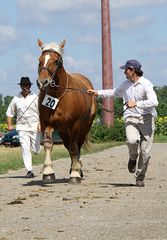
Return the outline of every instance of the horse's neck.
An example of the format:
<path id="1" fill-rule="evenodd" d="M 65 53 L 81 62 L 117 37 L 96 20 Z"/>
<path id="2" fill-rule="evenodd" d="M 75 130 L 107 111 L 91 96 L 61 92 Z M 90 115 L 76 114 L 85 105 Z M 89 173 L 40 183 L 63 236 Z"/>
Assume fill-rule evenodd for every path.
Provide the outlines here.
<path id="1" fill-rule="evenodd" d="M 55 81 L 57 85 L 61 87 L 66 88 L 68 87 L 68 75 L 69 75 L 64 68 L 63 66 L 60 71 L 60 73 L 59 71 L 55 77 Z"/>

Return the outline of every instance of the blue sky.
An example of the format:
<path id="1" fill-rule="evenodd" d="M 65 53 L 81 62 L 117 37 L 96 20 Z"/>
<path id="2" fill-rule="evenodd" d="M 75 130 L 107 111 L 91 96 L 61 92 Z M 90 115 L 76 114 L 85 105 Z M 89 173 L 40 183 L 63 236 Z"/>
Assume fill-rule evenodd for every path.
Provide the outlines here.
<path id="1" fill-rule="evenodd" d="M 59 43 L 66 38 L 66 43 L 64 51 L 64 64 L 66 69 L 70 72 L 78 72 L 84 74 L 89 77 L 96 89 L 101 89 L 102 85 L 102 78 L 101 67 L 102 63 L 101 44 L 101 1 L 99 0 L 12 0 L 0 0 L 0 94 L 15 96 L 20 89 L 17 84 L 22 76 L 29 76 L 31 80 L 35 84 L 31 87 L 34 92 L 39 93 L 36 86 L 38 59 L 40 52 L 37 42 L 38 37 L 45 43 L 55 42 Z M 140 61 L 144 72 L 144 76 L 151 80 L 155 86 L 161 86 L 166 85 L 167 73 L 167 33 L 166 29 L 167 17 L 167 0 L 110 0 L 110 7 L 111 36 L 112 44 L 113 82 L 115 88 L 126 79 L 119 66 L 124 64 L 128 59 L 136 59 Z"/>

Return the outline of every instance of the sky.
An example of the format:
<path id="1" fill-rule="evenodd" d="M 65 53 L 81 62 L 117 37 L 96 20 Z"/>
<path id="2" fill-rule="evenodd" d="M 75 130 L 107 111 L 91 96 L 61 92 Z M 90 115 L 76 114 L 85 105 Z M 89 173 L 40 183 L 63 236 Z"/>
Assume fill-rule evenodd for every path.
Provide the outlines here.
<path id="1" fill-rule="evenodd" d="M 86 75 L 92 82 L 95 89 L 102 89 L 102 56 L 101 33 L 101 0 L 18 0 L 0 0 L 0 93 L 4 96 L 14 96 L 21 90 L 17 84 L 22 76 L 28 76 L 33 83 L 32 90 L 38 94 L 38 90 L 36 85 L 38 62 L 38 58 L 41 52 L 37 43 L 38 38 L 47 43 L 55 42 L 60 43 L 66 38 L 66 43 L 64 49 L 64 66 L 68 72 L 77 72 Z M 113 86 L 117 87 L 125 80 L 125 76 L 123 72 L 119 67 L 125 64 L 126 60 L 131 59 L 136 59 L 141 62 L 144 75 L 147 78 L 156 86 L 160 87 L 166 85 L 167 75 L 167 32 L 166 28 L 167 18 L 167 0 L 110 0 L 110 20 L 111 36 L 112 56 Z"/>

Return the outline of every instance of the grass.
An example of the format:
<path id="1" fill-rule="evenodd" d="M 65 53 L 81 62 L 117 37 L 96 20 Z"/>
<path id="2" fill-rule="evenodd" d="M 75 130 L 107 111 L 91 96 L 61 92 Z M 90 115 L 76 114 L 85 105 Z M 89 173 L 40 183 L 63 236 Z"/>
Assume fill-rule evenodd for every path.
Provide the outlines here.
<path id="1" fill-rule="evenodd" d="M 167 142 L 167 136 L 161 136 L 155 135 L 154 138 L 154 142 L 157 143 L 163 143 Z"/>
<path id="2" fill-rule="evenodd" d="M 0 146 L 0 174 L 3 174 L 11 170 L 17 170 L 23 168 L 24 168 L 24 166 L 22 158 L 21 151 L 20 147 L 12 148 L 8 147 Z M 81 154 L 83 155 L 89 153 L 93 153 L 104 150 L 104 149 L 109 148 L 120 145 L 124 144 L 120 142 L 107 142 L 109 143 L 91 144 L 91 146 L 87 149 L 82 149 Z M 64 145 L 55 145 L 53 146 L 52 155 L 52 159 L 55 160 L 69 157 L 69 154 Z M 43 164 L 44 162 L 45 153 L 43 147 L 42 148 L 41 152 L 37 155 L 33 155 L 33 166 Z"/>
<path id="3" fill-rule="evenodd" d="M 11 170 L 17 170 L 19 169 L 24 168 L 21 152 L 20 148 L 5 148 L 7 147 L 0 146 L 0 174 L 6 173 L 7 172 Z M 90 148 L 86 149 L 82 149 L 81 154 L 83 155 L 89 153 L 93 153 L 104 150 L 105 149 L 125 144 L 124 142 L 103 142 L 105 143 L 91 144 Z M 68 151 L 65 149 L 64 145 L 55 145 L 53 146 L 52 155 L 52 159 L 55 160 L 69 157 Z M 43 147 L 39 155 L 33 155 L 33 165 L 37 165 L 45 163 L 44 162 L 45 153 Z M 155 136 L 154 138 L 154 142 L 158 143 L 162 143 L 167 142 L 167 136 Z"/>

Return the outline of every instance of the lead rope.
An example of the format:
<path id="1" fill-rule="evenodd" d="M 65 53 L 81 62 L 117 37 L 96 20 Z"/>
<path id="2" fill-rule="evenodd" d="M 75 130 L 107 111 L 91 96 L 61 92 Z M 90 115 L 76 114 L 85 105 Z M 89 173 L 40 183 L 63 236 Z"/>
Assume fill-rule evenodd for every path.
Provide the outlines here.
<path id="1" fill-rule="evenodd" d="M 69 79 L 66 72 L 67 83 L 66 84 L 66 88 L 62 95 L 58 98 L 59 100 L 66 94 L 68 87 L 69 81 Z"/>
<path id="2" fill-rule="evenodd" d="M 114 110 L 112 111 L 103 107 L 102 105 L 98 100 L 97 98 L 98 105 L 99 104 L 102 108 L 103 110 L 110 113 L 114 113 Z M 128 108 L 127 106 L 123 111 L 119 112 L 118 115 L 122 115 Z M 126 102 L 122 105 L 124 106 L 128 103 Z"/>
<path id="3" fill-rule="evenodd" d="M 17 120 L 16 123 L 18 123 L 25 113 L 30 107 L 35 100 L 37 99 L 38 95 L 37 95 L 27 108 L 25 110 Z"/>

